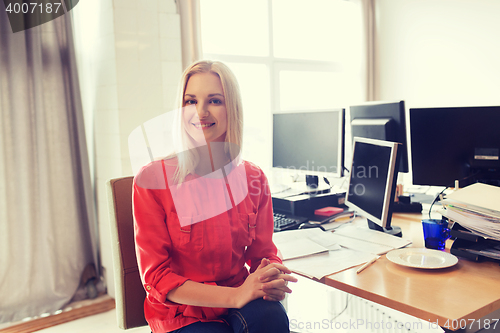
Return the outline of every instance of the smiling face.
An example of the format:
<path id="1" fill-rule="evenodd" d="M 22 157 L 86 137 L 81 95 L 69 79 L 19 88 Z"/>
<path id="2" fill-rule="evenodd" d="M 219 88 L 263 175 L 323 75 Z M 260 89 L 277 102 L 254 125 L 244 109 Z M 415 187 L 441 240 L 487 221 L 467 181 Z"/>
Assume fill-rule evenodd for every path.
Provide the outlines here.
<path id="1" fill-rule="evenodd" d="M 216 74 L 209 72 L 205 73 L 198 73 L 191 76 L 188 80 L 183 98 L 184 113 L 183 117 L 186 125 L 187 131 L 194 140 L 198 142 L 224 142 L 227 129 L 227 113 L 224 93 L 220 78 Z"/>

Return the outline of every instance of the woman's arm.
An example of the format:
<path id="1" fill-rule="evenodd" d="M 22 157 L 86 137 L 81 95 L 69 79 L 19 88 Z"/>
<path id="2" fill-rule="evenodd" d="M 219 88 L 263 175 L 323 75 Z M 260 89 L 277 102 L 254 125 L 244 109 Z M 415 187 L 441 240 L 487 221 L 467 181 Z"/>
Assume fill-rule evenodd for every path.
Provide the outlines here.
<path id="1" fill-rule="evenodd" d="M 237 307 L 236 300 L 237 302 L 237 289 L 232 287 L 227 287 L 214 285 L 210 285 L 192 281 L 193 280 L 187 280 L 184 284 L 170 291 L 167 295 L 168 300 L 175 303 L 195 306 L 225 308 L 233 308 Z"/>
<path id="2" fill-rule="evenodd" d="M 272 262 L 281 264 L 281 260 L 277 255 L 277 249 L 272 239 L 274 226 L 271 195 L 267 179 L 262 171 L 256 166 L 251 163 L 248 172 L 250 177 L 249 192 L 250 197 L 254 202 L 257 209 L 257 218 L 255 230 L 256 237 L 252 243 L 247 249 L 245 256 L 248 265 L 253 269 L 265 258 L 270 263 Z M 296 282 L 296 278 L 289 275 L 292 271 L 280 264 L 281 268 L 269 269 L 262 278 L 262 282 L 275 282 L 264 285 L 263 290 L 266 294 L 264 300 L 277 301 L 283 300 L 285 294 L 291 292 L 287 285 L 289 281 Z"/>
<path id="3" fill-rule="evenodd" d="M 152 303 L 161 303 L 168 302 L 166 295 L 172 290 L 185 283 L 188 279 L 176 273 L 172 268 L 172 259 L 170 253 L 172 246 L 172 240 L 167 225 L 167 215 L 165 209 L 165 204 L 168 200 L 167 180 L 163 177 L 163 170 L 161 162 L 154 162 L 141 170 L 134 179 L 133 196 L 133 211 L 135 220 L 134 227 L 134 234 L 137 260 L 142 282 L 147 293 L 148 300 Z"/>
<path id="4" fill-rule="evenodd" d="M 297 282 L 296 278 L 290 275 L 290 270 L 281 264 L 273 263 L 271 264 L 269 260 L 263 259 L 257 269 L 251 274 L 250 274 L 242 285 L 238 287 L 228 287 L 204 284 L 189 280 L 180 286 L 174 289 L 167 294 L 167 299 L 176 303 L 196 306 L 209 307 L 232 308 L 240 308 L 253 300 L 264 297 L 264 299 L 279 301 L 283 299 L 286 292 L 292 292 L 286 285 L 288 281 Z M 277 274 L 281 275 L 279 279 L 274 278 Z"/>

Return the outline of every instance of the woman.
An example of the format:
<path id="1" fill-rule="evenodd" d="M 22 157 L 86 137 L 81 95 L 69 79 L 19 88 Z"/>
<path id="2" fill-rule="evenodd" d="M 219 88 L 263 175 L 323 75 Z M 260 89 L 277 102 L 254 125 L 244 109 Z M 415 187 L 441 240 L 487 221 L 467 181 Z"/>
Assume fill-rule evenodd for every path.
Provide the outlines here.
<path id="1" fill-rule="evenodd" d="M 272 205 L 266 178 L 258 167 L 248 162 L 239 160 L 239 149 L 242 139 L 242 106 L 237 83 L 231 71 L 221 62 L 199 61 L 190 66 L 183 74 L 180 95 L 182 103 L 177 124 L 180 139 L 176 149 L 178 153 L 145 166 L 134 179 L 134 203 L 136 251 L 142 280 L 147 293 L 145 304 L 145 315 L 153 332 L 260 332 L 289 332 L 288 319 L 280 301 L 291 291 L 287 285 L 289 281 L 296 282 L 290 271 L 282 264 L 272 240 L 273 226 Z"/>

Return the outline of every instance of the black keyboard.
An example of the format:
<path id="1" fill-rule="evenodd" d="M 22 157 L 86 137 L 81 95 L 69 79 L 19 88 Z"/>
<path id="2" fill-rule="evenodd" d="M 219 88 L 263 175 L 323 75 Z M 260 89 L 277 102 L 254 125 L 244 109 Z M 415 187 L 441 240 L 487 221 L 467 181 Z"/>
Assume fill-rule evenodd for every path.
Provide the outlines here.
<path id="1" fill-rule="evenodd" d="M 274 218 L 274 232 L 279 232 L 279 231 L 296 229 L 303 223 L 308 221 L 308 219 L 307 218 L 279 213 L 273 212 Z"/>

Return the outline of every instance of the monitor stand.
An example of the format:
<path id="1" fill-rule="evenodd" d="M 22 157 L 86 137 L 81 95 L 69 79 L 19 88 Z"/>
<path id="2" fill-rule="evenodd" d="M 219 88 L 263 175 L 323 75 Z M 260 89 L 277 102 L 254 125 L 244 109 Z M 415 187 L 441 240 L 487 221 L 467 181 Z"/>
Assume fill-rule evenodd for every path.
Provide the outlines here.
<path id="1" fill-rule="evenodd" d="M 370 229 L 383 232 L 394 236 L 401 237 L 402 237 L 402 231 L 400 227 L 396 226 L 392 226 L 389 228 L 384 228 L 373 222 L 368 219 L 367 220 L 369 228 Z"/>
<path id="2" fill-rule="evenodd" d="M 410 197 L 402 195 L 398 197 L 398 201 L 393 203 L 392 206 L 392 211 L 395 212 L 415 212 L 419 213 L 422 212 L 422 204 L 419 202 L 412 202 Z"/>

